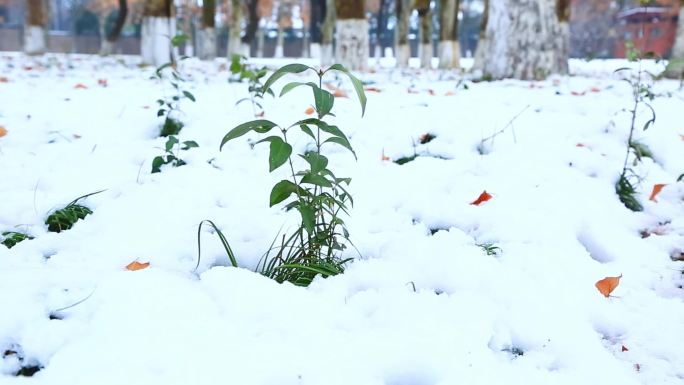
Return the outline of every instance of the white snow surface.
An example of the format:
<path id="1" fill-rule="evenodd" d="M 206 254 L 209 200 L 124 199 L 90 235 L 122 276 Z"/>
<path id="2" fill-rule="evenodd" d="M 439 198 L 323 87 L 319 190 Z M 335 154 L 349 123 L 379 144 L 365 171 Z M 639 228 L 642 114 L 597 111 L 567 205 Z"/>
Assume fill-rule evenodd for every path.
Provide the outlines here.
<path id="1" fill-rule="evenodd" d="M 163 153 L 155 100 L 171 90 L 151 78 L 153 67 L 138 68 L 136 57 L 38 56 L 0 55 L 0 125 L 8 131 L 0 140 L 0 231 L 26 231 L 34 237 L 0 253 L 0 384 L 229 384 L 254 385 L 641 384 L 684 384 L 684 264 L 670 258 L 684 249 L 684 182 L 675 182 L 684 169 L 684 93 L 675 80 L 654 83 L 656 125 L 635 134 L 655 155 L 636 167 L 642 212 L 629 212 L 613 191 L 624 160 L 632 103 L 631 88 L 612 71 L 627 64 L 623 61 L 572 61 L 572 75 L 539 82 L 504 81 L 475 83 L 455 72 L 379 69 L 358 76 L 382 92 L 368 92 L 367 112 L 363 119 L 349 82 L 335 79 L 351 96 L 336 99 L 332 121 L 347 132 L 359 158 L 331 147 L 331 167 L 338 176 L 351 176 L 355 206 L 346 220 L 358 253 L 342 275 L 316 279 L 308 289 L 277 283 L 251 271 L 280 229 L 291 229 L 299 218 L 267 203 L 271 186 L 286 174 L 268 172 L 268 145 L 249 146 L 260 137 L 253 133 L 218 148 L 222 137 L 233 127 L 254 117 L 248 104 L 234 105 L 248 93 L 246 83 L 229 83 L 225 59 L 204 63 L 192 59 L 181 65 L 197 103 L 184 102 L 182 140 L 194 140 L 201 145 L 182 154 L 187 165 L 150 174 L 152 158 Z M 303 87 L 281 98 L 265 98 L 265 118 L 287 125 L 304 118 L 312 97 Z M 107 189 L 82 201 L 95 212 L 63 233 L 48 233 L 44 222 L 48 214 L 81 195 Z M 216 235 L 202 230 L 203 254 L 197 270 L 197 225 L 210 218 L 224 231 L 242 267 L 231 268 Z M 623 276 L 610 299 L 600 294 L 593 284 L 606 276 Z M 33 377 L 13 377 L 22 365 L 42 367 Z M 148 269 L 127 272 L 124 267 L 132 261 L 151 262 Z M 494 198 L 478 206 L 470 204 L 486 189 Z M 648 199 L 654 184 L 667 183 L 655 202 Z M 275 85 L 277 92 L 287 80 L 312 81 L 310 75 L 286 77 Z M 500 248 L 498 255 L 487 255 L 479 245 L 489 242 Z M 422 155 L 403 166 L 387 161 L 415 154 Z M 645 106 L 638 111 L 638 128 L 651 116 Z M 295 151 L 307 148 L 303 137 L 295 137 Z M 428 144 L 417 143 L 426 132 L 437 136 Z M 644 68 L 656 71 L 662 64 L 644 63 Z M 273 67 L 287 61 L 258 61 Z M 493 141 L 481 141 L 505 128 Z"/>

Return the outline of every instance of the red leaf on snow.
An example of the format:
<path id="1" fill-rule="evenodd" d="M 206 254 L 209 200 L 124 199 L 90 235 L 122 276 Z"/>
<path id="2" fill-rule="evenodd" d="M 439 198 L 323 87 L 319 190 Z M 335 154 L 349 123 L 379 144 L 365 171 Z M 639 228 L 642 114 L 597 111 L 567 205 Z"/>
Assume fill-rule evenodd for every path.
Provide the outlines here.
<path id="1" fill-rule="evenodd" d="M 657 203 L 658 202 L 656 198 L 657 196 L 661 191 L 667 184 L 655 184 L 653 187 L 653 189 L 649 199 L 650 200 Z"/>
<path id="2" fill-rule="evenodd" d="M 384 152 L 384 148 L 383 147 L 381 157 L 381 161 L 390 161 L 391 159 L 391 158 L 386 156 Z"/>
<path id="3" fill-rule="evenodd" d="M 599 291 L 602 294 L 607 298 L 611 296 L 610 295 L 619 284 L 622 275 L 615 277 L 607 277 L 596 282 L 595 286 Z"/>
<path id="4" fill-rule="evenodd" d="M 2 126 L 0 126 L 0 137 L 6 136 L 8 131 Z"/>
<path id="5" fill-rule="evenodd" d="M 373 87 L 366 87 L 365 90 L 367 92 L 373 92 L 378 93 L 382 92 L 379 88 Z"/>
<path id="6" fill-rule="evenodd" d="M 10 80 L 6 77 L 2 76 L 1 78 L 0 76 L 0 83 L 8 83 L 9 81 Z"/>
<path id="7" fill-rule="evenodd" d="M 470 203 L 472 205 L 476 205 L 478 206 L 484 202 L 489 201 L 493 196 L 490 194 L 485 190 L 480 195 L 476 200 Z"/>
<path id="8" fill-rule="evenodd" d="M 308 115 L 312 115 L 315 111 L 316 110 L 312 107 L 308 107 L 305 111 L 305 114 Z"/>
<path id="9" fill-rule="evenodd" d="M 339 89 L 337 89 L 333 92 L 333 96 L 342 98 L 346 98 L 348 97 L 347 93 L 343 90 Z"/>
<path id="10" fill-rule="evenodd" d="M 101 87 L 106 87 L 108 86 L 108 82 L 107 79 L 98 79 L 98 85 L 103 86 Z"/>
<path id="11" fill-rule="evenodd" d="M 74 87 L 74 89 L 86 89 L 89 88 L 85 85 L 81 83 L 77 83 Z"/>
<path id="12" fill-rule="evenodd" d="M 621 351 L 624 352 L 626 352 L 630 350 L 624 345 L 621 346 Z"/>

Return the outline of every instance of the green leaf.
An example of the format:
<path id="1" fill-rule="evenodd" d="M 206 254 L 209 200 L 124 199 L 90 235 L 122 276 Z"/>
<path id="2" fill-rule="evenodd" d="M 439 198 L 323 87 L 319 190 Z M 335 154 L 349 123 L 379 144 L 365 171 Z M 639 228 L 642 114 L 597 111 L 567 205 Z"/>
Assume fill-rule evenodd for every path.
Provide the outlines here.
<path id="1" fill-rule="evenodd" d="M 682 174 L 677 178 L 677 182 L 684 181 L 684 173 Z"/>
<path id="2" fill-rule="evenodd" d="M 191 148 L 195 148 L 199 147 L 198 143 L 194 141 L 184 141 L 183 144 L 182 150 L 187 150 Z"/>
<path id="3" fill-rule="evenodd" d="M 300 129 L 305 133 L 311 137 L 312 139 L 316 140 L 316 137 L 308 126 L 304 124 L 302 124 L 301 126 L 300 124 Z"/>
<path id="4" fill-rule="evenodd" d="M 286 180 L 282 180 L 273 187 L 270 196 L 270 205 L 271 207 L 283 201 L 288 198 L 291 194 L 295 193 L 300 189 L 297 185 L 290 181 Z"/>
<path id="5" fill-rule="evenodd" d="M 193 94 L 188 91 L 183 91 L 183 95 L 187 98 L 194 102 L 196 102 L 196 100 Z"/>
<path id="6" fill-rule="evenodd" d="M 158 117 L 160 117 L 164 115 L 166 111 L 165 109 L 160 109 L 159 111 L 158 109 L 157 116 Z"/>
<path id="7" fill-rule="evenodd" d="M 346 148 L 350 151 L 351 151 L 355 158 L 356 160 L 357 158 L 355 151 L 352 148 L 349 142 L 346 138 L 336 137 L 332 137 L 323 142 L 325 143 L 335 143 L 340 145 Z"/>
<path id="8" fill-rule="evenodd" d="M 312 87 L 312 89 L 318 88 L 318 87 L 315 83 L 311 82 L 291 82 L 284 86 L 279 96 L 281 97 L 288 93 L 294 89 L 300 86 L 304 86 L 304 85 Z"/>
<path id="9" fill-rule="evenodd" d="M 328 160 L 325 156 L 321 155 L 316 152 L 309 152 L 304 155 L 300 155 L 310 166 L 311 172 L 316 174 L 325 169 L 328 164 Z"/>
<path id="10" fill-rule="evenodd" d="M 308 66 L 301 64 L 296 63 L 292 64 L 286 65 L 275 71 L 268 79 L 264 84 L 263 90 L 267 90 L 279 79 L 285 75 L 291 73 L 300 73 L 305 71 L 309 69 L 315 70 Z"/>
<path id="11" fill-rule="evenodd" d="M 331 93 L 316 86 L 313 89 L 314 98 L 317 111 L 320 117 L 327 115 L 331 110 L 334 104 L 334 97 Z"/>
<path id="12" fill-rule="evenodd" d="M 171 151 L 174 145 L 180 142 L 178 140 L 175 136 L 171 135 L 172 136 L 169 136 L 167 141 L 165 145 L 165 148 L 167 152 Z"/>
<path id="13" fill-rule="evenodd" d="M 335 64 L 325 71 L 336 70 L 341 72 L 347 75 L 352 83 L 353 86 L 357 94 L 362 110 L 362 117 L 365 113 L 367 99 L 364 90 L 362 82 L 357 78 L 353 75 L 352 75 L 350 71 L 340 64 Z"/>
<path id="14" fill-rule="evenodd" d="M 327 179 L 323 176 L 319 174 L 306 173 L 302 178 L 301 181 L 302 184 L 311 184 L 322 187 L 332 187 L 332 183 Z"/>
<path id="15" fill-rule="evenodd" d="M 266 120 L 255 120 L 248 122 L 244 123 L 234 128 L 225 135 L 220 145 L 220 149 L 229 141 L 244 135 L 253 130 L 260 133 L 265 133 L 271 130 L 272 128 L 277 126 L 276 124 L 270 121 Z"/>
<path id="16" fill-rule="evenodd" d="M 158 156 L 154 158 L 152 164 L 152 169 L 151 173 L 157 173 L 161 172 L 161 166 L 165 164 L 164 159 L 160 156 Z"/>
<path id="17" fill-rule="evenodd" d="M 314 211 L 312 207 L 308 205 L 301 205 L 297 207 L 297 208 L 301 215 L 302 221 L 303 226 L 309 234 L 313 233 L 314 229 L 315 221 L 315 216 Z"/>
<path id="18" fill-rule="evenodd" d="M 284 141 L 283 139 L 277 136 L 271 136 L 256 142 L 259 143 L 267 141 L 270 142 L 269 167 L 269 172 L 271 172 L 283 165 L 287 160 L 290 156 L 292 152 L 292 146 Z"/>
<path id="19" fill-rule="evenodd" d="M 184 34 L 180 34 L 175 36 L 171 39 L 171 44 L 175 47 L 177 47 L 184 43 L 188 40 L 188 36 Z"/>

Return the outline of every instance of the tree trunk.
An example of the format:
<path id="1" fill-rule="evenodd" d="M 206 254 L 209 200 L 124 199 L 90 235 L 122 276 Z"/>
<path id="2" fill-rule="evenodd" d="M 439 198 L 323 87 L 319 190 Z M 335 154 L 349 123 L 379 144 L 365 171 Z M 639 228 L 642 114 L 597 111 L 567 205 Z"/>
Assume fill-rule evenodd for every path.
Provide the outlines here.
<path id="1" fill-rule="evenodd" d="M 382 56 L 382 40 L 386 30 L 387 20 L 386 20 L 384 11 L 386 4 L 387 0 L 380 0 L 379 8 L 378 13 L 377 19 L 376 40 L 375 50 L 374 55 L 377 60 Z"/>
<path id="2" fill-rule="evenodd" d="M 40 54 L 44 53 L 47 49 L 46 42 L 46 31 L 48 19 L 48 8 L 45 0 L 27 0 L 27 10 L 24 35 L 24 52 L 31 55 Z"/>
<path id="3" fill-rule="evenodd" d="M 216 0 L 203 0 L 201 29 L 199 34 L 198 57 L 202 60 L 213 60 L 216 56 L 217 49 L 216 40 L 215 18 L 216 12 Z"/>
<path id="4" fill-rule="evenodd" d="M 114 45 L 118 40 L 125 24 L 128 13 L 127 0 L 119 0 L 118 2 L 119 6 L 117 16 L 114 27 L 107 36 L 106 39 L 102 39 L 101 46 L 100 55 L 108 55 L 112 54 L 114 49 Z M 104 24 L 107 22 L 105 17 L 105 21 L 101 27 L 104 32 Z"/>
<path id="5" fill-rule="evenodd" d="M 489 39 L 486 33 L 488 22 L 489 15 L 490 11 L 490 0 L 483 0 L 484 6 L 480 24 L 479 36 L 474 57 L 473 70 L 483 72 L 484 68 L 485 52 L 487 52 L 489 48 Z"/>
<path id="6" fill-rule="evenodd" d="M 283 22 L 284 24 L 285 6 L 282 0 L 278 6 L 276 20 L 278 27 L 277 32 L 277 36 L 275 52 L 274 57 L 276 58 L 280 58 L 284 57 L 284 27 Z"/>
<path id="7" fill-rule="evenodd" d="M 310 16 L 310 23 L 309 27 L 310 35 L 310 57 L 320 59 L 321 57 L 322 29 L 326 14 L 326 0 L 310 0 L 311 7 Z"/>
<path id="8" fill-rule="evenodd" d="M 365 13 L 364 0 L 336 0 L 335 5 L 338 20 L 336 24 L 337 32 L 337 40 L 336 61 L 351 70 L 363 70 L 367 69 L 369 56 L 369 24 L 365 17 Z"/>
<path id="9" fill-rule="evenodd" d="M 680 9 L 676 35 L 670 62 L 667 68 L 665 75 L 670 78 L 681 79 L 684 77 L 684 0 L 680 0 Z"/>
<path id="10" fill-rule="evenodd" d="M 459 50 L 455 51 L 453 49 L 458 48 L 457 31 L 457 17 L 458 11 L 457 0 L 440 0 L 441 9 L 440 10 L 440 37 L 438 57 L 439 57 L 439 68 L 445 69 L 454 68 L 458 66 L 460 54 Z"/>
<path id="11" fill-rule="evenodd" d="M 242 6 L 242 0 L 231 0 L 231 15 L 229 27 L 229 36 L 227 50 L 229 60 L 234 55 L 244 55 L 245 53 L 242 46 L 241 39 L 241 24 L 243 15 Z"/>
<path id="12" fill-rule="evenodd" d="M 325 20 L 322 27 L 321 56 L 321 66 L 327 66 L 333 64 L 333 49 L 334 31 L 336 19 L 336 13 L 335 0 L 326 0 L 326 9 Z"/>
<path id="13" fill-rule="evenodd" d="M 264 28 L 259 28 L 257 31 L 256 35 L 257 41 L 257 57 L 262 58 L 264 57 L 264 51 L 263 51 L 265 39 L 265 32 Z"/>
<path id="14" fill-rule="evenodd" d="M 396 57 L 397 66 L 402 68 L 409 67 L 410 49 L 408 42 L 409 21 L 411 10 L 410 0 L 396 0 L 396 14 L 397 19 L 396 40 L 397 40 L 395 57 Z"/>
<path id="15" fill-rule="evenodd" d="M 419 47 L 421 66 L 423 68 L 432 68 L 432 63 L 433 50 L 432 47 L 432 13 L 430 7 L 430 0 L 416 0 L 416 7 L 420 20 L 420 49 Z"/>
<path id="16" fill-rule="evenodd" d="M 172 0 L 147 0 L 144 5 L 143 14 L 143 19 L 141 35 L 141 54 L 143 63 L 159 66 L 168 62 L 173 61 L 173 52 L 170 40 L 176 34 L 176 24 L 173 17 Z"/>
<path id="17" fill-rule="evenodd" d="M 255 39 L 259 26 L 260 19 L 258 13 L 258 0 L 248 0 L 247 3 L 247 24 L 245 34 L 242 38 L 242 44 L 251 47 L 252 43 Z"/>
<path id="18" fill-rule="evenodd" d="M 562 22 L 557 11 L 556 0 L 490 0 L 487 27 L 485 32 L 488 42 L 482 58 L 483 75 L 496 79 L 510 77 L 524 80 L 543 79 L 552 74 L 567 74 L 568 36 L 569 31 L 567 20 Z"/>

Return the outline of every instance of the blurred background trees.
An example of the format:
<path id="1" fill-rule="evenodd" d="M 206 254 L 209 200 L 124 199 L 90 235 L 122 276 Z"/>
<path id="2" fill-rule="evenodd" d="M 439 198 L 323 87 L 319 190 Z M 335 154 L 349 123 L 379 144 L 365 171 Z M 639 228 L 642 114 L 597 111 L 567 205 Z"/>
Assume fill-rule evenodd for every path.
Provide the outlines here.
<path id="1" fill-rule="evenodd" d="M 21 50 L 33 54 L 47 51 L 115 54 L 141 54 L 147 63 L 155 63 L 170 56 L 169 37 L 177 33 L 184 33 L 189 38 L 180 48 L 180 53 L 208 60 L 233 54 L 257 57 L 310 57 L 320 59 L 323 64 L 342 59 L 352 66 L 363 62 L 348 56 L 381 58 L 394 57 L 398 66 L 407 66 L 410 57 L 417 58 L 422 67 L 459 68 L 460 58 L 475 57 L 475 68 L 495 77 L 541 78 L 550 73 L 567 72 L 567 57 L 598 58 L 625 56 L 625 42 L 630 41 L 643 51 L 652 51 L 664 57 L 684 57 L 684 35 L 681 12 L 682 0 L 653 0 L 647 4 L 634 0 L 284 0 L 0 0 L 0 50 Z"/>

